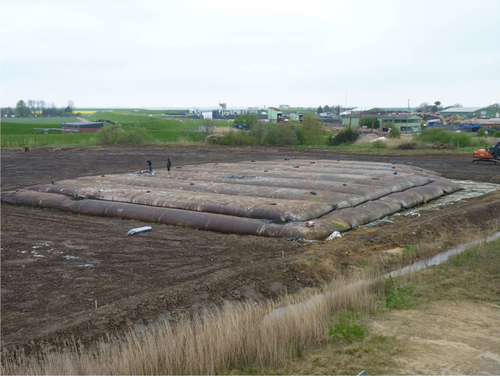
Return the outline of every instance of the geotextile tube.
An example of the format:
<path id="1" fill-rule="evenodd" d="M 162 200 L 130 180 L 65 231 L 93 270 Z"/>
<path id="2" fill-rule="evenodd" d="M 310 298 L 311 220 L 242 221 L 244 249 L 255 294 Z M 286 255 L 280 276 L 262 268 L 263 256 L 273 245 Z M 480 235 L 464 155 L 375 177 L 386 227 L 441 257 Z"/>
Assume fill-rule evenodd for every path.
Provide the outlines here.
<path id="1" fill-rule="evenodd" d="M 414 167 L 391 164 L 341 161 L 281 160 L 281 161 L 216 164 L 207 164 L 195 166 L 181 166 L 170 173 L 160 170 L 153 173 L 134 173 L 87 177 L 31 186 L 23 190 L 2 194 L 2 201 L 17 204 L 25 204 L 60 209 L 84 214 L 115 217 L 182 226 L 229 233 L 271 236 L 301 237 L 313 239 L 324 239 L 334 231 L 342 232 L 459 190 L 459 186 L 433 172 Z M 305 220 L 314 220 L 314 227 L 306 227 Z"/>

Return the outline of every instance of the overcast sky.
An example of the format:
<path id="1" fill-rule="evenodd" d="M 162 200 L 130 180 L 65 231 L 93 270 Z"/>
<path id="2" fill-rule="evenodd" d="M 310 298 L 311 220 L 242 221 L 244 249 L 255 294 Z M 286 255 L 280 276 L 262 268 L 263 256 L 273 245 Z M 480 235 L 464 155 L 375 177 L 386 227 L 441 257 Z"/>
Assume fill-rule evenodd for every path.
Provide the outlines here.
<path id="1" fill-rule="evenodd" d="M 1 60 L 1 106 L 14 106 L 19 99 L 38 99 L 61 106 L 73 99 L 76 107 L 173 107 L 215 106 L 224 100 L 230 106 L 276 106 L 280 104 L 295 106 L 331 105 L 405 107 L 409 100 L 412 107 L 424 102 L 441 101 L 443 105 L 485 106 L 500 101 L 500 0 L 414 0 L 248 1 L 118 1 L 0 0 Z"/>

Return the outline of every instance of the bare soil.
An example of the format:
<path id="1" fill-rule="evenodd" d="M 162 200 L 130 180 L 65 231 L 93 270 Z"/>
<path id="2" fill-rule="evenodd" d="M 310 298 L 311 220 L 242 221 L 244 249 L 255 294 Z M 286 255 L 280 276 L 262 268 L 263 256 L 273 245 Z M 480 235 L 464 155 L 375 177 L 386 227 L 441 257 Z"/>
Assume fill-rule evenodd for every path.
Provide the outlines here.
<path id="1" fill-rule="evenodd" d="M 411 374 L 496 375 L 500 374 L 500 339 L 497 335 L 500 331 L 500 310 L 498 306 L 491 303 L 466 301 L 462 302 L 445 302 L 441 301 L 432 303 L 427 309 L 392 311 L 370 325 L 375 333 L 386 336 L 393 336 L 405 343 L 405 350 L 404 355 L 398 356 L 394 359 L 400 368 L 398 374 Z"/>
<path id="2" fill-rule="evenodd" d="M 372 227 L 361 227 L 332 242 L 305 243 L 288 241 L 284 239 L 232 235 L 154 224 L 151 232 L 130 236 L 125 235 L 130 228 L 144 226 L 142 222 L 88 216 L 52 210 L 2 204 L 1 222 L 2 344 L 5 348 L 28 345 L 32 341 L 36 344 L 52 344 L 59 338 L 74 337 L 85 342 L 118 331 L 131 323 L 148 323 L 161 316 L 174 320 L 180 315 L 195 311 L 208 304 L 219 304 L 226 300 L 262 300 L 297 291 L 305 286 L 317 286 L 339 273 L 347 273 L 362 261 L 379 260 L 384 250 L 415 243 L 422 239 L 438 238 L 444 233 L 460 233 L 467 230 L 487 228 L 492 218 L 500 218 L 500 190 L 462 203 L 427 212 L 420 217 L 401 217 L 397 223 L 385 223 Z M 438 172 L 447 178 L 500 183 L 500 167 L 490 165 L 473 165 L 467 156 L 447 153 L 423 154 L 399 152 L 386 156 L 338 154 L 331 151 L 282 148 L 254 148 L 176 147 L 117 147 L 82 149 L 44 149 L 29 153 L 2 150 L 2 192 L 30 185 L 89 175 L 121 173 L 146 169 L 145 161 L 151 158 L 154 168 L 165 168 L 168 156 L 172 158 L 174 165 L 285 158 L 308 158 L 392 162 L 418 166 Z"/>

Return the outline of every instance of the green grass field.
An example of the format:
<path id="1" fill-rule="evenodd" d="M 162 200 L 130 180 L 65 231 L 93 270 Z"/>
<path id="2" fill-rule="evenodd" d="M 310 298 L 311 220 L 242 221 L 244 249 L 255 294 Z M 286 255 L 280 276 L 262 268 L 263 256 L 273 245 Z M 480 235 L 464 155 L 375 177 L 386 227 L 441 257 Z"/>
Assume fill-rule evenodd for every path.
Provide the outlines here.
<path id="1" fill-rule="evenodd" d="M 95 144 L 95 140 L 92 142 L 92 134 L 63 134 L 59 131 L 50 131 L 45 135 L 43 130 L 34 130 L 34 128 L 60 128 L 60 123 L 79 121 L 76 117 L 57 117 L 53 118 L 30 118 L 2 119 L 1 126 L 1 148 L 17 148 L 26 146 L 35 147 L 53 146 L 74 145 L 86 145 Z"/>
<path id="2" fill-rule="evenodd" d="M 20 134 L 1 136 L 1 148 L 16 148 L 28 146 L 33 147 L 58 146 L 87 146 L 96 144 L 95 135 L 96 134 L 25 134 L 27 135 Z"/>
<path id="3" fill-rule="evenodd" d="M 125 129 L 128 127 L 139 126 L 144 127 L 149 130 L 171 131 L 182 132 L 197 132 L 200 125 L 205 125 L 207 120 L 199 119 L 180 119 L 160 118 L 152 116 L 151 110 L 140 110 L 141 112 L 135 112 L 128 110 L 117 110 L 112 112 L 98 112 L 88 117 L 88 119 L 92 121 L 103 120 L 109 120 L 121 124 Z M 218 126 L 231 126 L 232 122 L 220 121 L 213 121 L 212 124 Z M 159 115 L 165 111 L 159 111 Z"/>
<path id="4" fill-rule="evenodd" d="M 76 122 L 80 121 L 76 116 L 74 117 L 41 117 L 33 118 L 35 117 L 23 118 L 1 118 L 2 125 L 7 124 L 38 124 L 42 125 L 49 124 L 57 124 L 58 126 L 62 123 L 69 122 Z"/>
<path id="5" fill-rule="evenodd" d="M 155 117 L 166 112 L 161 110 L 148 110 L 120 109 L 109 111 L 103 110 L 86 117 L 89 121 L 109 120 L 121 125 L 124 130 L 129 130 L 137 126 L 146 128 L 151 137 L 152 143 L 174 143 L 182 140 L 192 142 L 198 142 L 203 140 L 205 135 L 198 133 L 199 126 L 207 124 L 205 119 L 181 119 L 161 118 Z M 97 143 L 95 135 L 85 134 L 62 134 L 58 131 L 51 131 L 45 135 L 43 130 L 34 130 L 34 128 L 60 128 L 60 124 L 66 122 L 76 122 L 81 121 L 75 117 L 54 117 L 52 118 L 12 118 L 2 119 L 1 128 L 1 148 L 12 148 L 30 146 L 35 147 L 73 145 L 93 145 Z M 220 121 L 214 121 L 210 124 L 222 127 L 231 127 L 233 122 Z"/>

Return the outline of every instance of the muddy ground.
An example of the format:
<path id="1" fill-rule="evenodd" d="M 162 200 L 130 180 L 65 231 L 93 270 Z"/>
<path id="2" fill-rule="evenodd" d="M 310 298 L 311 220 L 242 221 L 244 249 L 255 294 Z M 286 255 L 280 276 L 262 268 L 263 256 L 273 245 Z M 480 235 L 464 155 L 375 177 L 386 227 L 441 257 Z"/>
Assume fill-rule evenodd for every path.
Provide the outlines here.
<path id="1" fill-rule="evenodd" d="M 492 218 L 500 218 L 500 190 L 462 203 L 427 212 L 419 217 L 399 217 L 397 222 L 359 228 L 332 242 L 303 243 L 271 238 L 222 234 L 155 224 L 151 232 L 130 236 L 125 235 L 129 229 L 142 226 L 142 222 L 88 216 L 52 210 L 2 204 L 1 223 L 1 263 L 2 341 L 4 348 L 27 345 L 31 341 L 38 343 L 53 343 L 57 338 L 73 336 L 85 342 L 119 330 L 131 323 L 148 323 L 160 316 L 173 319 L 208 304 L 218 304 L 226 300 L 261 300 L 296 291 L 306 286 L 316 286 L 331 279 L 333 275 L 348 272 L 361 263 L 381 259 L 382 251 L 424 240 L 436 239 L 445 234 L 457 234 L 488 227 Z M 167 157 L 171 157 L 174 165 L 286 158 L 311 158 L 393 162 L 418 166 L 438 172 L 447 178 L 500 183 L 500 166 L 473 165 L 469 156 L 446 153 L 429 154 L 399 152 L 389 156 L 338 154 L 331 151 L 278 148 L 251 148 L 225 149 L 213 147 L 122 147 L 102 149 L 60 150 L 45 149 L 29 153 L 2 151 L 2 192 L 31 185 L 88 175 L 119 173 L 146 169 L 145 160 L 152 159 L 154 168 L 165 168 Z"/>

